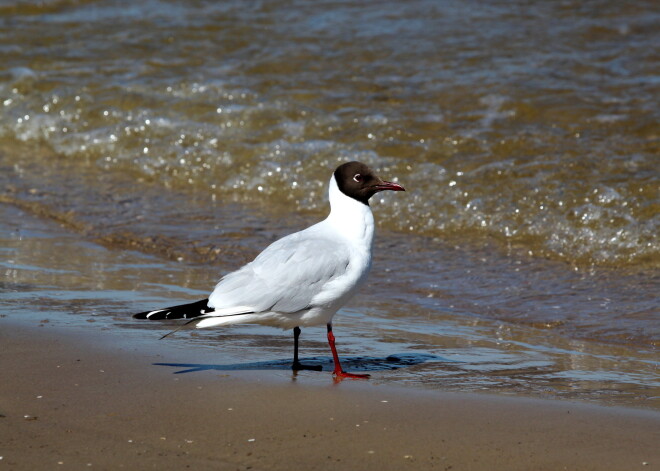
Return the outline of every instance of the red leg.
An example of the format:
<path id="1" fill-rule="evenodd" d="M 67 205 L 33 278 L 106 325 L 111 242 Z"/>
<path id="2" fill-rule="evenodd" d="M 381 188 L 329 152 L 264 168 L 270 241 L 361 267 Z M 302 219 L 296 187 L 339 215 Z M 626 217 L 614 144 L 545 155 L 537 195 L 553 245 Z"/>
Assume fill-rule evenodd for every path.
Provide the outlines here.
<path id="1" fill-rule="evenodd" d="M 334 364 L 334 368 L 333 375 L 338 378 L 344 378 L 363 379 L 368 378 L 371 376 L 367 374 L 356 374 L 348 373 L 344 372 L 341 366 L 337 352 L 335 346 L 335 338 L 332 331 L 332 325 L 327 323 L 327 332 L 328 342 L 332 352 Z"/>

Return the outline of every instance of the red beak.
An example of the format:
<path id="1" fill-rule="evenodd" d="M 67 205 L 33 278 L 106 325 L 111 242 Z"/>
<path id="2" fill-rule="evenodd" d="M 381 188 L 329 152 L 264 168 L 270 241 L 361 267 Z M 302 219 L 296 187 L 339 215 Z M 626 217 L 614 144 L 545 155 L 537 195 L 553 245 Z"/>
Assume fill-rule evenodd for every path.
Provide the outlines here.
<path id="1" fill-rule="evenodd" d="M 405 191 L 404 187 L 397 183 L 385 181 L 382 181 L 382 182 L 376 185 L 375 188 L 378 191 L 383 191 L 387 190 L 396 191 Z"/>

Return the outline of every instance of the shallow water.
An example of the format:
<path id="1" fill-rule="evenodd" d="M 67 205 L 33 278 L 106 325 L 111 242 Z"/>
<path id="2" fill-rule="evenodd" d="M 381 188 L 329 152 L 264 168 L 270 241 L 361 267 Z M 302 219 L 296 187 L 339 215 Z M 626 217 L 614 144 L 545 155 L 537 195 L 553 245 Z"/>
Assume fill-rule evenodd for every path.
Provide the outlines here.
<path id="1" fill-rule="evenodd" d="M 380 370 L 378 379 L 446 388 L 499 390 L 645 404 L 658 397 L 657 348 L 660 331 L 658 163 L 659 84 L 656 66 L 660 13 L 654 3 L 599 1 L 522 4 L 482 2 L 256 2 L 56 1 L 0 6 L 0 178 L 4 256 L 0 259 L 5 273 L 1 308 L 8 316 L 27 315 L 26 300 L 38 311 L 76 313 L 57 322 L 97 322 L 124 329 L 162 329 L 159 325 L 133 323 L 131 312 L 206 295 L 220 275 L 245 263 L 274 239 L 319 220 L 326 213 L 326 183 L 336 163 L 358 158 L 406 186 L 407 193 L 384 195 L 372 203 L 379 229 L 370 286 L 336 318 L 338 338 L 354 367 Z M 180 336 L 173 341 L 213 348 L 220 336 L 227 364 L 239 364 L 248 344 L 250 363 L 288 358 L 290 335 L 251 326 Z M 304 331 L 306 353 L 328 359 L 322 328 Z"/>
<path id="2" fill-rule="evenodd" d="M 568 338 L 552 326 L 533 326 L 470 314 L 463 305 L 447 305 L 449 298 L 427 298 L 427 302 L 416 300 L 380 274 L 375 285 L 336 317 L 335 330 L 345 369 L 370 372 L 374 382 L 463 391 L 482 391 L 587 400 L 603 403 L 657 408 L 660 397 L 660 380 L 655 349 L 651 345 L 631 346 Z M 108 342 L 120 337 L 122 342 L 150 342 L 176 327 L 177 323 L 142 322 L 131 319 L 129 314 L 153 307 L 205 296 L 209 285 L 208 267 L 166 260 L 140 252 L 110 249 L 7 205 L 0 205 L 0 237 L 3 247 L 0 265 L 3 277 L 0 317 L 24 323 L 107 330 Z M 186 349 L 186 354 L 171 353 L 160 366 L 172 369 L 173 373 L 212 371 L 279 370 L 289 375 L 292 344 L 291 333 L 258 326 L 234 326 L 220 330 L 183 332 L 164 340 Z M 320 363 L 329 372 L 332 367 L 323 327 L 304 329 L 301 346 L 304 361 Z M 302 373 L 303 380 L 316 382 L 323 373 Z M 199 349 L 200 362 L 190 363 L 192 345 Z M 382 291 L 389 291 L 396 286 L 397 295 L 385 300 Z"/>
<path id="3" fill-rule="evenodd" d="M 523 3 L 415 1 L 366 3 L 245 2 L 115 1 L 52 1 L 0 8 L 0 49 L 4 54 L 1 78 L 0 145 L 14 147 L 17 142 L 34 144 L 95 171 L 118 171 L 131 181 L 142 178 L 220 198 L 257 204 L 278 202 L 318 213 L 322 210 L 327 171 L 346 159 L 363 160 L 408 185 L 412 193 L 380 207 L 382 226 L 423 235 L 519 244 L 532 254 L 582 265 L 658 265 L 658 140 L 659 134 L 657 55 L 659 12 L 654 1 L 627 3 L 605 0 Z"/>

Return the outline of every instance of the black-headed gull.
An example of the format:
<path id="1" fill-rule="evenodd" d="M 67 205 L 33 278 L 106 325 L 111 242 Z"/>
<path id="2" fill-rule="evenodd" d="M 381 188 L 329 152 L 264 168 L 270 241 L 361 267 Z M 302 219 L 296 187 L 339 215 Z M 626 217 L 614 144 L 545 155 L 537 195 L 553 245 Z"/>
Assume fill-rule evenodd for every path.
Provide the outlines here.
<path id="1" fill-rule="evenodd" d="M 326 219 L 308 228 L 280 239 L 269 246 L 251 262 L 222 278 L 208 298 L 197 302 L 135 314 L 134 318 L 154 320 L 192 318 L 185 327 L 205 328 L 240 323 L 253 323 L 294 330 L 294 356 L 292 368 L 320 370 L 320 365 L 309 366 L 300 363 L 298 357 L 298 341 L 302 327 L 326 324 L 328 341 L 332 352 L 335 377 L 364 378 L 370 376 L 345 373 L 342 368 L 336 351 L 332 325 L 333 316 L 351 298 L 366 279 L 371 266 L 374 231 L 374 220 L 368 200 L 375 194 L 383 190 L 405 191 L 400 184 L 381 180 L 365 163 L 349 162 L 337 167 L 329 183 L 330 214 Z"/>

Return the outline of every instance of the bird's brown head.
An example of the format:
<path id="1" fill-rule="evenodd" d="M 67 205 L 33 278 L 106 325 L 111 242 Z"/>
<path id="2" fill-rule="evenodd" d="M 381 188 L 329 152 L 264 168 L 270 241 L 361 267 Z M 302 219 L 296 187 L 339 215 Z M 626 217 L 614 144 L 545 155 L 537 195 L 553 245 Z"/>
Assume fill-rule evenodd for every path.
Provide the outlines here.
<path id="1" fill-rule="evenodd" d="M 368 200 L 375 194 L 381 191 L 405 191 L 404 187 L 397 183 L 382 180 L 366 165 L 360 162 L 352 161 L 341 165 L 335 170 L 334 175 L 339 190 L 346 195 L 356 200 L 368 205 Z"/>

